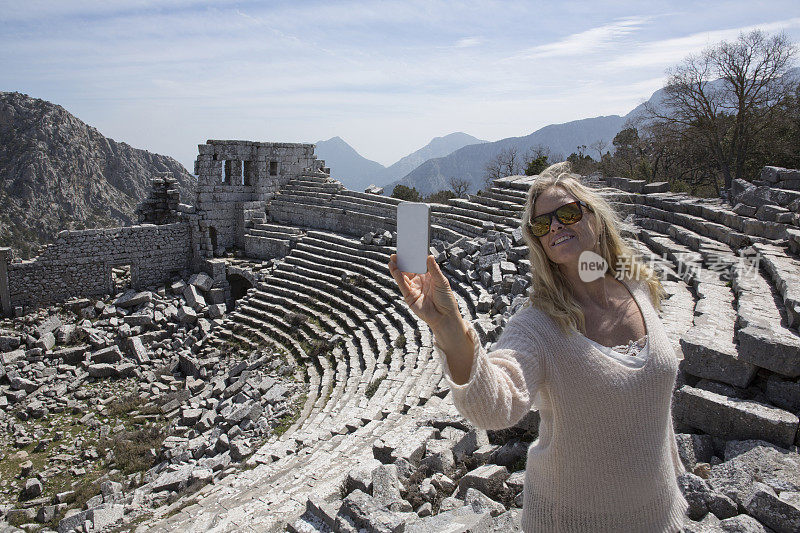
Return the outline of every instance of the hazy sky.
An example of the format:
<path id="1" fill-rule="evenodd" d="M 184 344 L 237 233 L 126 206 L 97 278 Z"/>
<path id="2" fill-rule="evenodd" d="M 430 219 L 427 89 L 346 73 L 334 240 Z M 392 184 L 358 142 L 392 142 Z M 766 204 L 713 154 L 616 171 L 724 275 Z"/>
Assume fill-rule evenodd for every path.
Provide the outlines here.
<path id="1" fill-rule="evenodd" d="M 666 68 L 708 45 L 755 27 L 772 32 L 781 30 L 800 43 L 800 9 L 796 0 L 709 2 L 439 2 L 434 0 L 393 2 L 215 1 L 14 1 L 0 1 L 0 70 L 3 74 L 2 90 L 23 92 L 58 104 L 113 139 L 176 158 L 191 171 L 198 144 L 210 138 L 309 143 L 339 135 L 363 155 L 386 165 L 425 145 L 431 138 L 460 130 L 486 140 L 525 135 L 545 125 L 594 116 L 626 113 L 663 85 Z"/>

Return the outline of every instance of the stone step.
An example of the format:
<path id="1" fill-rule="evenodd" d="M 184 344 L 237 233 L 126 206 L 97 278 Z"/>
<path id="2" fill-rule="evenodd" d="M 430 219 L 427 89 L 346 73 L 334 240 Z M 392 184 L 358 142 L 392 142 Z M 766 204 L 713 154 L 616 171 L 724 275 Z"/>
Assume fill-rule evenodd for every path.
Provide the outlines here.
<path id="1" fill-rule="evenodd" d="M 484 221 L 492 222 L 498 226 L 503 227 L 515 227 L 520 225 L 520 219 L 504 214 L 498 213 L 487 208 L 486 210 L 480 209 L 481 205 L 472 203 L 466 200 L 458 199 L 452 199 L 448 211 L 453 214 L 459 215 L 474 220 L 482 225 Z"/>
<path id="2" fill-rule="evenodd" d="M 350 190 L 344 190 L 341 194 L 348 197 L 371 201 L 372 202 L 377 202 L 396 207 L 402 200 L 388 196 L 370 194 L 368 193 Z"/>
<path id="3" fill-rule="evenodd" d="M 474 204 L 478 204 L 493 209 L 502 213 L 509 213 L 506 215 L 518 218 L 524 209 L 524 205 L 516 201 L 503 200 L 490 196 L 488 193 L 484 192 L 479 195 L 468 195 L 468 200 Z"/>
<path id="4" fill-rule="evenodd" d="M 780 294 L 775 291 L 761 271 L 745 260 L 732 266 L 732 286 L 737 296 L 738 317 L 736 334 L 739 346 L 739 355 L 742 360 L 789 378 L 800 378 L 800 335 L 794 330 L 789 328 L 785 308 Z"/>
<path id="5" fill-rule="evenodd" d="M 283 190 L 270 200 L 270 205 L 271 205 L 277 202 L 283 202 L 291 204 L 303 204 L 325 206 L 329 205 L 333 196 L 332 194 L 305 193 L 301 191 L 297 191 L 292 189 L 293 190 Z M 268 207 L 266 212 L 270 212 L 269 207 Z"/>
<path id="6" fill-rule="evenodd" d="M 253 226 L 253 229 L 280 234 L 295 236 L 302 236 L 303 232 L 301 229 L 291 226 L 262 222 L 264 223 L 258 223 Z"/>
<path id="7" fill-rule="evenodd" d="M 329 302 L 342 313 L 344 313 L 351 317 L 354 322 L 363 326 L 364 322 L 368 315 L 361 309 L 354 308 L 353 304 L 328 291 L 326 286 L 321 284 L 322 288 L 318 288 L 316 283 L 312 284 L 308 282 L 303 276 L 287 272 L 278 271 L 273 279 L 266 280 L 271 284 L 277 284 L 281 287 L 291 288 L 299 292 L 303 292 L 313 297 L 315 296 L 321 300 Z M 370 337 L 369 341 L 373 350 L 377 351 L 377 341 Z"/>
<path id="8" fill-rule="evenodd" d="M 678 421 L 711 435 L 727 440 L 741 440 L 756 439 L 765 440 L 784 448 L 789 448 L 794 445 L 799 423 L 798 417 L 790 412 L 759 402 L 732 397 L 685 385 L 675 392 L 673 403 L 673 414 Z"/>
<path id="9" fill-rule="evenodd" d="M 480 193 L 482 196 L 518 204 L 523 210 L 527 199 L 527 193 L 515 190 L 511 190 L 504 188 L 496 187 L 492 187 L 489 191 Z"/>
<path id="10" fill-rule="evenodd" d="M 510 176 L 494 179 L 493 182 L 494 186 L 526 194 L 530 188 L 531 184 L 535 181 L 536 176 L 514 175 L 516 176 Z"/>
<path id="11" fill-rule="evenodd" d="M 749 236 L 752 241 L 764 242 L 787 239 L 787 230 L 793 226 L 762 220 L 741 215 L 733 211 L 723 202 L 719 200 L 700 199 L 673 193 L 664 194 L 654 194 L 640 195 L 642 202 L 664 210 L 692 215 L 721 225 L 732 229 L 739 233 Z"/>
<path id="12" fill-rule="evenodd" d="M 759 261 L 769 275 L 773 285 L 782 296 L 789 326 L 795 329 L 800 329 L 800 285 L 798 281 L 800 277 L 800 259 L 783 247 L 760 243 L 754 243 L 751 250 L 744 250 L 756 257 L 760 257 Z"/>
<path id="13" fill-rule="evenodd" d="M 758 370 L 756 366 L 740 359 L 735 339 L 736 310 L 734 306 L 735 297 L 731 288 L 725 284 L 725 280 L 709 278 L 694 285 L 698 298 L 695 308 L 694 326 L 681 338 L 684 360 L 683 370 L 692 375 L 722 382 L 746 389 Z"/>
<path id="14" fill-rule="evenodd" d="M 723 243 L 730 249 L 737 250 L 752 243 L 750 237 L 721 224 L 705 220 L 702 217 L 670 211 L 646 205 L 635 205 L 635 216 L 664 221 L 684 228 L 689 232 L 698 236 L 696 240 L 703 241 L 708 240 L 714 243 Z"/>
<path id="15" fill-rule="evenodd" d="M 396 209 L 393 205 L 388 205 L 378 202 L 370 202 L 340 195 L 338 195 L 330 200 L 330 207 L 342 209 L 349 213 L 365 213 L 394 220 L 396 219 Z"/>

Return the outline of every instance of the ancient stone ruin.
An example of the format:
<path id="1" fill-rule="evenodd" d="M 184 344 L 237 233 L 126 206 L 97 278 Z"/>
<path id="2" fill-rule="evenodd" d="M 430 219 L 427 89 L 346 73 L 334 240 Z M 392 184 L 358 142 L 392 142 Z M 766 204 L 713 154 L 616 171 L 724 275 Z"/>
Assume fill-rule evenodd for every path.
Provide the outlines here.
<path id="1" fill-rule="evenodd" d="M 526 448 L 537 437 L 538 413 L 532 411 L 515 428 L 489 432 L 474 428 L 455 410 L 432 348 L 430 331 L 403 303 L 386 266 L 394 241 L 396 199 L 345 189 L 314 156 L 312 145 L 210 140 L 199 147 L 197 199 L 181 204 L 169 175 L 154 177 L 152 191 L 139 210 L 139 226 L 62 233 L 38 258 L 20 263 L 0 249 L 0 295 L 7 318 L 0 323 L 1 399 L 6 430 L 1 489 L 6 523 L 47 525 L 59 531 L 109 528 L 122 523 L 138 531 L 518 531 Z M 623 234 L 660 273 L 668 295 L 661 312 L 681 366 L 673 398 L 674 421 L 681 458 L 688 471 L 678 480 L 690 505 L 684 531 L 797 531 L 800 527 L 800 291 L 800 172 L 766 166 L 759 182 L 736 184 L 734 205 L 667 192 L 667 185 L 614 178 L 585 181 L 613 203 L 624 219 Z M 497 179 L 490 191 L 432 206 L 433 253 L 450 279 L 463 314 L 470 318 L 488 348 L 527 296 L 529 263 L 518 224 L 532 176 Z M 69 483 L 94 476 L 93 492 Z M 133 435 L 157 444 L 135 449 Z M 113 450 L 113 457 L 99 458 L 99 450 Z M 131 461 L 130 448 L 144 459 Z"/>

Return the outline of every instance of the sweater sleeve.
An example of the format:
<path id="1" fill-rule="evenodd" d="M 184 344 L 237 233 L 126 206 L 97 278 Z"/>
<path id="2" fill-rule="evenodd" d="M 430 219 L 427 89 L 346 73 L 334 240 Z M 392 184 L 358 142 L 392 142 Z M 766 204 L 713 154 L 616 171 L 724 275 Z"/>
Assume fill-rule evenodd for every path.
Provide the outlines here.
<path id="1" fill-rule="evenodd" d="M 518 313 L 509 321 L 489 354 L 484 349 L 472 324 L 468 324 L 468 331 L 475 347 L 470 375 L 466 383 L 459 385 L 453 381 L 446 355 L 439 346 L 434 336 L 433 346 L 440 359 L 444 376 L 452 392 L 453 402 L 460 413 L 477 427 L 483 429 L 501 429 L 513 426 L 529 411 L 539 386 L 543 381 L 543 372 L 539 349 L 535 339 L 529 332 L 529 327 L 521 326 L 521 317 Z"/>

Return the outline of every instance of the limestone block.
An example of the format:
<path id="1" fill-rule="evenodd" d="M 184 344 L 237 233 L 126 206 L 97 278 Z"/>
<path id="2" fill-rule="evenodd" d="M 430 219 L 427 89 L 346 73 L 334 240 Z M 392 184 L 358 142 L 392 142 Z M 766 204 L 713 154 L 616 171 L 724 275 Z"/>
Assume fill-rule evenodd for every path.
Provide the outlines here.
<path id="1" fill-rule="evenodd" d="M 759 402 L 739 399 L 685 385 L 674 393 L 673 412 L 676 420 L 710 434 L 727 440 L 738 439 L 760 438 L 785 447 L 792 446 L 800 421 L 797 416 L 789 412 Z"/>

